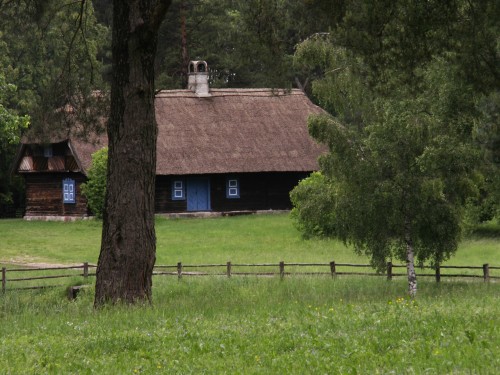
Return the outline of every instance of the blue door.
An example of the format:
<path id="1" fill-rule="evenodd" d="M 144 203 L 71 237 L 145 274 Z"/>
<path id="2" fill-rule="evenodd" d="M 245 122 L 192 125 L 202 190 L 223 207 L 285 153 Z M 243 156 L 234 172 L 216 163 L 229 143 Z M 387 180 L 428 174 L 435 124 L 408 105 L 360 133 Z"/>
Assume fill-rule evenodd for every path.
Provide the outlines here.
<path id="1" fill-rule="evenodd" d="M 209 179 L 205 177 L 189 177 L 187 180 L 187 193 L 186 191 L 187 199 L 187 211 L 210 211 L 210 188 Z"/>

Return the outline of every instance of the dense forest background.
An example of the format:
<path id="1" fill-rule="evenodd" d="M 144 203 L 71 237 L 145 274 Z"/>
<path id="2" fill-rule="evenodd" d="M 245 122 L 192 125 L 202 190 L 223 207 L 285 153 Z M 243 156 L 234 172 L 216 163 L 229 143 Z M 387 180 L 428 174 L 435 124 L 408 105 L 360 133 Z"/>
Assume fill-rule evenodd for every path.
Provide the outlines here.
<path id="1" fill-rule="evenodd" d="M 489 220 L 497 213 L 499 198 L 500 129 L 499 122 L 500 94 L 500 8 L 498 1 L 434 0 L 425 1 L 395 0 L 174 0 L 160 29 L 156 66 L 156 89 L 186 88 L 186 68 L 189 60 L 203 59 L 209 63 L 211 87 L 243 87 L 299 88 L 346 126 L 360 132 L 371 123 L 381 118 L 380 109 L 397 99 L 400 103 L 427 103 L 420 109 L 430 113 L 438 123 L 451 124 L 450 132 L 458 133 L 479 156 L 474 185 L 476 193 L 468 202 L 470 217 L 476 220 Z M 95 90 L 106 92 L 110 81 L 112 4 L 110 0 L 79 1 L 75 2 L 43 0 L 2 0 L 0 4 L 1 23 L 0 28 L 0 217 L 22 214 L 23 193 L 22 180 L 10 174 L 10 168 L 23 134 L 28 130 L 45 135 L 48 129 L 68 129 L 77 122 L 92 124 L 106 106 L 101 107 L 92 94 Z M 69 105 L 76 110 L 70 119 L 59 109 Z"/>

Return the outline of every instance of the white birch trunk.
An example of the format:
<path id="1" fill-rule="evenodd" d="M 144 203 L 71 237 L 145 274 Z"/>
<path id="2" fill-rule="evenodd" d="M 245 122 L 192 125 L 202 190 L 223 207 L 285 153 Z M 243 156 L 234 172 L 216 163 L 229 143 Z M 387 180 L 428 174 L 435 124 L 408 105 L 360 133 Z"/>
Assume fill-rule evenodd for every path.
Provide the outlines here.
<path id="1" fill-rule="evenodd" d="M 409 223 L 407 222 L 405 227 L 406 257 L 406 263 L 408 283 L 408 288 L 409 294 L 411 298 L 415 298 L 417 291 L 417 280 L 415 271 L 413 242 L 411 236 L 411 232 Z"/>

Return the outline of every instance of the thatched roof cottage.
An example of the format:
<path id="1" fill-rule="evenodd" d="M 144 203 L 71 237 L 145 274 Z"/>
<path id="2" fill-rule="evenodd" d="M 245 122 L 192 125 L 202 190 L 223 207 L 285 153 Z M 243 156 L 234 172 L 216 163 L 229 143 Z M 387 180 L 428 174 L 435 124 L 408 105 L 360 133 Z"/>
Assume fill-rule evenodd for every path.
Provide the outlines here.
<path id="1" fill-rule="evenodd" d="M 157 213 L 212 211 L 218 212 L 290 209 L 289 192 L 300 180 L 318 168 L 317 159 L 324 149 L 309 136 L 307 128 L 308 115 L 323 112 L 299 90 L 281 91 L 266 89 L 209 89 L 206 62 L 191 62 L 189 78 L 189 89 L 160 91 L 156 97 L 155 105 L 158 128 L 157 153 L 156 208 Z M 26 217 L 72 217 L 89 215 L 85 198 L 80 191 L 80 184 L 85 181 L 87 172 L 91 164 L 91 154 L 107 144 L 106 135 L 84 141 L 75 137 L 55 138 L 48 145 L 24 139 L 14 167 L 17 173 L 25 177 L 26 185 Z"/>

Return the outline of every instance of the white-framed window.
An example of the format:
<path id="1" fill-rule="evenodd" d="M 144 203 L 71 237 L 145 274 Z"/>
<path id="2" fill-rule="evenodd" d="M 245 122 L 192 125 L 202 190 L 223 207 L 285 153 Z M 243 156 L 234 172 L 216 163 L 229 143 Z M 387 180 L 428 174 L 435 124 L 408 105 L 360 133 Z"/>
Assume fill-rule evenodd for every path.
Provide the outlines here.
<path id="1" fill-rule="evenodd" d="M 183 180 L 173 180 L 172 185 L 172 200 L 185 200 L 185 185 Z"/>
<path id="2" fill-rule="evenodd" d="M 63 203 L 74 203 L 76 202 L 75 197 L 76 197 L 75 180 L 68 178 L 63 180 Z"/>
<path id="3" fill-rule="evenodd" d="M 232 199 L 236 198 L 240 198 L 240 186 L 239 179 L 232 177 L 231 178 L 227 178 L 226 183 L 226 198 Z"/>

